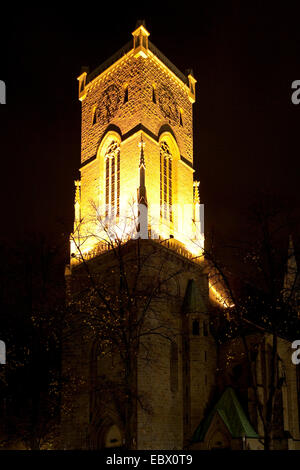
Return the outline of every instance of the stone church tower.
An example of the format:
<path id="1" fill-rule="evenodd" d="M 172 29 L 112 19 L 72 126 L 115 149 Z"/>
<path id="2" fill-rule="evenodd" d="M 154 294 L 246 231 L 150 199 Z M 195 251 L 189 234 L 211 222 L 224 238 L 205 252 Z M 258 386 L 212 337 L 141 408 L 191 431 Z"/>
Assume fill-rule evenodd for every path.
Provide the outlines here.
<path id="1" fill-rule="evenodd" d="M 212 391 L 216 362 L 214 341 L 210 333 L 207 311 L 208 299 L 208 278 L 204 271 L 202 253 L 204 239 L 201 230 L 198 183 L 193 181 L 193 141 L 192 108 L 195 101 L 195 79 L 191 70 L 185 76 L 149 41 L 149 32 L 141 22 L 134 31 L 132 40 L 107 61 L 91 73 L 84 71 L 79 77 L 79 98 L 82 104 L 82 138 L 80 180 L 76 181 L 74 233 L 71 237 L 71 263 L 66 272 L 69 299 L 74 299 L 79 292 L 83 276 L 83 264 L 96 265 L 103 270 L 113 262 L 105 243 L 112 235 L 128 245 L 136 235 L 129 222 L 130 214 L 140 215 L 146 208 L 146 215 L 139 220 L 139 233 L 143 249 L 154 245 L 154 265 L 163 260 L 166 279 L 171 272 L 172 284 L 168 281 L 168 289 L 173 293 L 160 296 L 158 314 L 172 329 L 172 338 L 163 339 L 163 335 L 150 337 L 152 359 L 146 365 L 139 353 L 136 364 L 136 379 L 138 394 L 146 397 L 147 406 L 136 405 L 134 413 L 134 428 L 133 447 L 141 449 L 159 448 L 180 449 L 189 438 L 202 417 Z M 65 448 L 98 448 L 122 445 L 124 430 L 113 404 L 110 410 L 97 408 L 95 394 L 84 391 L 84 385 L 82 393 L 78 393 L 78 402 L 71 418 L 63 417 L 63 433 L 66 437 Z M 84 318 L 72 322 L 72 338 L 64 344 L 63 367 L 65 371 L 71 368 L 76 376 L 86 379 L 89 375 L 95 349 L 93 342 L 83 340 Z M 102 359 L 101 366 L 102 372 L 108 367 Z M 99 227 L 99 218 L 105 222 Z M 148 278 L 154 275 L 150 270 Z"/>
<path id="2" fill-rule="evenodd" d="M 193 178 L 193 129 L 192 108 L 196 98 L 195 79 L 191 70 L 184 76 L 151 42 L 145 24 L 140 22 L 132 34 L 132 38 L 122 49 L 92 72 L 84 71 L 79 77 L 79 98 L 82 104 L 82 123 L 80 180 L 76 181 L 74 230 L 71 236 L 71 261 L 66 270 L 67 295 L 70 308 L 63 345 L 63 375 L 70 377 L 63 397 L 61 427 L 62 447 L 66 449 L 96 449 L 128 446 L 134 449 L 181 449 L 193 443 L 198 448 L 228 447 L 242 448 L 246 436 L 258 445 L 258 435 L 249 422 L 233 390 L 217 389 L 218 349 L 212 333 L 208 307 L 212 301 L 228 307 L 221 296 L 210 283 L 203 255 L 204 242 L 198 183 Z M 224 384 L 233 385 L 230 370 L 224 380 Z M 292 395 L 296 396 L 295 382 L 292 378 Z M 216 402 L 212 414 L 206 414 Z M 231 416 L 225 420 L 229 408 Z"/>
<path id="3" fill-rule="evenodd" d="M 91 73 L 83 72 L 79 77 L 79 98 L 82 103 L 82 122 L 81 177 L 75 211 L 76 215 L 75 227 L 81 217 L 85 220 L 84 235 L 93 231 L 87 220 L 94 217 L 90 202 L 94 201 L 102 214 L 117 220 L 119 228 L 123 225 L 125 216 L 132 211 L 132 205 L 137 198 L 137 190 L 140 185 L 140 146 L 143 141 L 143 162 L 148 205 L 148 217 L 151 230 L 151 238 L 158 236 L 177 239 L 190 251 L 199 254 L 201 250 L 200 217 L 197 187 L 195 187 L 197 196 L 193 190 L 193 145 L 192 106 L 195 101 L 195 80 L 191 72 L 185 77 L 148 39 L 149 33 L 142 24 L 133 32 L 133 39 L 111 58 Z M 86 254 L 94 248 L 95 240 L 91 236 L 81 247 Z"/>

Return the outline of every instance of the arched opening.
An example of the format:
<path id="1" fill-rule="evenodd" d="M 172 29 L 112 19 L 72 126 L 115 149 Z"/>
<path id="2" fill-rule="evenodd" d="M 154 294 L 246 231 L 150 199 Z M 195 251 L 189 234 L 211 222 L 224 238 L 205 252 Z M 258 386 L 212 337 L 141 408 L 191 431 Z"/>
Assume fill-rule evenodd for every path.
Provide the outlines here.
<path id="1" fill-rule="evenodd" d="M 228 438 L 222 431 L 218 430 L 217 429 L 210 440 L 210 441 L 208 446 L 209 450 L 229 450 L 230 448 L 230 442 Z"/>
<path id="2" fill-rule="evenodd" d="M 160 218 L 168 223 L 174 223 L 174 205 L 176 202 L 176 185 L 177 165 L 177 161 L 180 157 L 179 150 L 175 139 L 170 132 L 163 132 L 160 136 Z"/>
<path id="3" fill-rule="evenodd" d="M 90 450 L 99 450 L 107 448 L 112 449 L 117 448 L 119 449 L 123 447 L 124 443 L 124 439 L 122 429 L 116 415 L 105 412 L 103 414 L 98 411 L 95 415 L 90 427 Z"/>
<path id="4" fill-rule="evenodd" d="M 120 199 L 120 148 L 117 141 L 113 140 L 106 150 L 104 157 L 105 159 L 105 215 L 114 218 L 115 216 L 119 217 Z"/>
<path id="5" fill-rule="evenodd" d="M 109 449 L 122 447 L 122 434 L 119 428 L 116 424 L 112 424 L 107 430 L 104 436 L 104 448 L 111 448 Z"/>
<path id="6" fill-rule="evenodd" d="M 163 140 L 160 145 L 160 216 L 166 220 L 173 222 L 173 169 L 172 155 L 169 147 L 166 141 Z"/>
<path id="7" fill-rule="evenodd" d="M 119 134 L 115 131 L 112 130 L 107 132 L 107 133 L 102 140 L 97 153 L 97 157 L 100 161 L 100 180 L 99 184 L 100 192 L 100 202 L 102 201 L 101 205 L 104 209 L 103 212 L 107 218 L 113 219 L 120 216 L 120 182 L 121 160 L 121 154 L 120 150 L 121 138 Z"/>

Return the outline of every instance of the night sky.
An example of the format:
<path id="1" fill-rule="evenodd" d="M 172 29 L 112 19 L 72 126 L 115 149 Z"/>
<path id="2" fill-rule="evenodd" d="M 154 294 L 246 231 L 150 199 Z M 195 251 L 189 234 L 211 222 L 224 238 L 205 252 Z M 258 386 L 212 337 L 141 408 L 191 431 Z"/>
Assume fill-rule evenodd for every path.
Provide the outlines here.
<path id="1" fill-rule="evenodd" d="M 166 3 L 147 2 L 143 8 L 136 8 L 129 2 L 121 7 L 115 2 L 111 8 L 103 8 L 102 2 L 73 4 L 67 9 L 53 3 L 43 9 L 20 6 L 8 6 L 1 19 L 1 50 L 0 79 L 7 83 L 7 104 L 0 106 L 1 138 L 1 240 L 22 239 L 25 234 L 35 232 L 47 234 L 58 243 L 62 241 L 61 234 L 71 231 L 73 218 L 73 180 L 78 177 L 80 162 L 80 103 L 77 97 L 77 78 L 82 66 L 89 65 L 91 71 L 108 58 L 129 40 L 137 19 L 145 18 L 151 41 L 182 71 L 192 67 L 197 83 L 197 100 L 194 106 L 194 161 L 197 177 L 200 181 L 200 197 L 205 206 L 206 229 L 216 228 L 226 238 L 238 237 L 242 230 L 241 214 L 261 190 L 276 194 L 281 198 L 289 198 L 296 207 L 300 207 L 299 172 L 300 130 L 300 105 L 296 106 L 291 103 L 291 83 L 300 78 L 300 7 L 290 2 L 222 1 Z"/>

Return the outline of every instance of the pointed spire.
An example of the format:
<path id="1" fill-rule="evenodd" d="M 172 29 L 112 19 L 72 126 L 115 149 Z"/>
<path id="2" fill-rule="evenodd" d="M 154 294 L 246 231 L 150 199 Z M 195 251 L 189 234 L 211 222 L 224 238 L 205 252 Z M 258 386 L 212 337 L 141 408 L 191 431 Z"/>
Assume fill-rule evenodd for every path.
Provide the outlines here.
<path id="1" fill-rule="evenodd" d="M 199 288 L 194 280 L 190 278 L 187 285 L 185 294 L 182 309 L 183 307 L 183 312 L 188 314 L 191 313 L 205 313 L 207 310 L 203 297 Z"/>
<path id="2" fill-rule="evenodd" d="M 139 171 L 139 178 L 138 199 L 138 203 L 147 206 L 147 199 L 145 183 L 145 170 L 146 166 L 145 163 L 144 150 L 145 144 L 142 137 L 142 133 L 141 135 L 141 140 L 139 144 L 140 150 Z"/>
<path id="3" fill-rule="evenodd" d="M 141 140 L 139 144 L 140 150 L 140 157 L 139 168 L 144 167 L 144 169 L 146 168 L 145 163 L 144 154 L 144 150 L 145 144 L 142 137 L 142 133 L 141 136 Z"/>
<path id="4" fill-rule="evenodd" d="M 148 239 L 148 207 L 146 190 L 145 181 L 145 166 L 146 168 L 145 162 L 144 151 L 145 143 L 143 142 L 142 133 L 141 136 L 141 140 L 139 144 L 140 149 L 139 170 L 139 186 L 137 190 L 138 212 L 138 224 L 137 233 L 139 238 Z"/>

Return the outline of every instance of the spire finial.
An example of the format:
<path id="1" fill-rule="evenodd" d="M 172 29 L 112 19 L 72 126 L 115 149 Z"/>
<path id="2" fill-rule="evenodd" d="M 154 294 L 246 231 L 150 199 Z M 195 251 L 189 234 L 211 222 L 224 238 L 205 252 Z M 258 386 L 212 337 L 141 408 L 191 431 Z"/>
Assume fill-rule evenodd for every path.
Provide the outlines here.
<path id="1" fill-rule="evenodd" d="M 141 134 L 141 139 L 139 143 L 140 151 L 139 173 L 139 178 L 138 199 L 139 204 L 143 204 L 147 207 L 147 200 L 145 182 L 145 165 L 144 150 L 145 142 L 144 144 L 142 133 Z"/>

